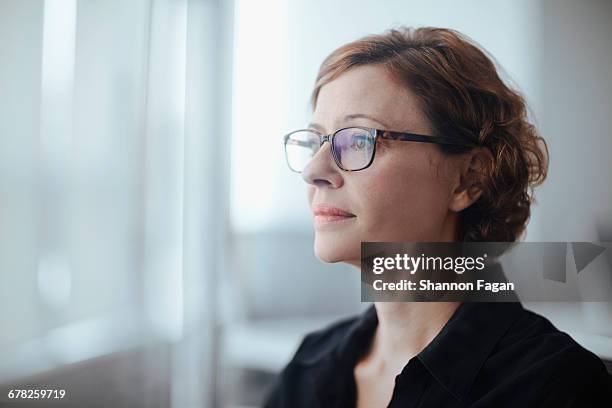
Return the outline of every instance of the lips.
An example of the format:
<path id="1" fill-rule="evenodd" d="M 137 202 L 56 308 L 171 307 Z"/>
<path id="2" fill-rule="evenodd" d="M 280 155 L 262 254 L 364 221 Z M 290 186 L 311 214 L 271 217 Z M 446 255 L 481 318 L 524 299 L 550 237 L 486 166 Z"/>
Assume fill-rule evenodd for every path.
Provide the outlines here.
<path id="1" fill-rule="evenodd" d="M 329 216 L 350 217 L 355 217 L 355 215 L 347 211 L 337 207 L 329 205 L 324 204 L 321 204 L 313 206 L 313 214 L 316 216 Z"/>
<path id="2" fill-rule="evenodd" d="M 324 224 L 327 224 L 346 220 L 351 219 L 356 217 L 356 215 L 351 213 L 348 211 L 332 205 L 324 204 L 314 205 L 312 210 L 314 215 L 315 225 L 320 226 Z"/>

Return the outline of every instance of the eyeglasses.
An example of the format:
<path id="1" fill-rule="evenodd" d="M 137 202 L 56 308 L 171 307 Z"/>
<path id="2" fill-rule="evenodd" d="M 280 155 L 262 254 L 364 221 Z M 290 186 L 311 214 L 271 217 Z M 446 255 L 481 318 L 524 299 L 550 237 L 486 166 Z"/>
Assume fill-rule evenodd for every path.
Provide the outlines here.
<path id="1" fill-rule="evenodd" d="M 346 171 L 356 171 L 365 169 L 370 166 L 374 158 L 376 147 L 376 142 L 378 138 L 390 140 L 432 143 L 461 147 L 474 147 L 474 145 L 443 136 L 432 136 L 383 130 L 365 127 L 347 127 L 338 130 L 331 134 L 325 135 L 313 129 L 303 129 L 294 131 L 284 136 L 285 153 L 288 166 L 294 172 L 301 173 L 312 158 L 327 140 L 330 144 L 332 157 L 339 168 Z"/>

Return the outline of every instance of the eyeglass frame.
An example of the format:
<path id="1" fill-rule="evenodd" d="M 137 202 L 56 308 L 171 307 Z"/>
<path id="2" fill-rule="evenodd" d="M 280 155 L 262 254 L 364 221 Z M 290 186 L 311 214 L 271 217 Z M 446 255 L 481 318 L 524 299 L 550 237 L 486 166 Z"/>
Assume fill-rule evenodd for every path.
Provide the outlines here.
<path id="1" fill-rule="evenodd" d="M 283 138 L 286 162 L 291 171 L 298 173 L 302 173 L 302 171 L 297 171 L 293 169 L 289 163 L 286 146 L 291 135 L 300 132 L 310 132 L 319 136 L 319 150 L 326 141 L 330 143 L 330 152 L 336 164 L 341 170 L 349 172 L 365 170 L 372 164 L 375 156 L 377 142 L 378 138 L 388 140 L 432 143 L 436 144 L 469 148 L 477 147 L 472 143 L 465 143 L 446 136 L 425 135 L 421 134 L 395 131 L 359 126 L 346 126 L 326 135 L 314 129 L 299 129 L 286 134 Z M 359 129 L 367 131 L 374 137 L 374 145 L 370 161 L 364 167 L 354 170 L 350 170 L 343 168 L 336 154 L 333 142 L 333 138 L 340 132 L 347 129 Z"/>

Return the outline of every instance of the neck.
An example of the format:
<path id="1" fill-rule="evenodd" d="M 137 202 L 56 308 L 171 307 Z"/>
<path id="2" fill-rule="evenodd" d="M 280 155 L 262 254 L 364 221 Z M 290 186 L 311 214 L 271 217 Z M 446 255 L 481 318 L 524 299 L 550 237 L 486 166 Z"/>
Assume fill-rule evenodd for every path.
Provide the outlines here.
<path id="1" fill-rule="evenodd" d="M 378 318 L 378 324 L 371 348 L 369 357 L 379 362 L 383 366 L 389 367 L 399 373 L 408 361 L 426 347 L 442 329 L 460 304 L 459 302 L 377 302 L 375 305 Z"/>

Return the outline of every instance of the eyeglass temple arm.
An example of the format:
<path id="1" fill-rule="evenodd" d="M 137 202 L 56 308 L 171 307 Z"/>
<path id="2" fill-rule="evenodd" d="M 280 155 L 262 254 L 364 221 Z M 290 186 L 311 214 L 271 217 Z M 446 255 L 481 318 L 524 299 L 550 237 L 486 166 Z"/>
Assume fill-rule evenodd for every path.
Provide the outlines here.
<path id="1" fill-rule="evenodd" d="M 410 141 L 420 142 L 441 144 L 459 146 L 470 147 L 474 147 L 475 145 L 451 138 L 444 136 L 430 136 L 418 134 L 411 133 L 397 132 L 391 131 L 377 130 L 377 136 L 387 140 Z"/>

